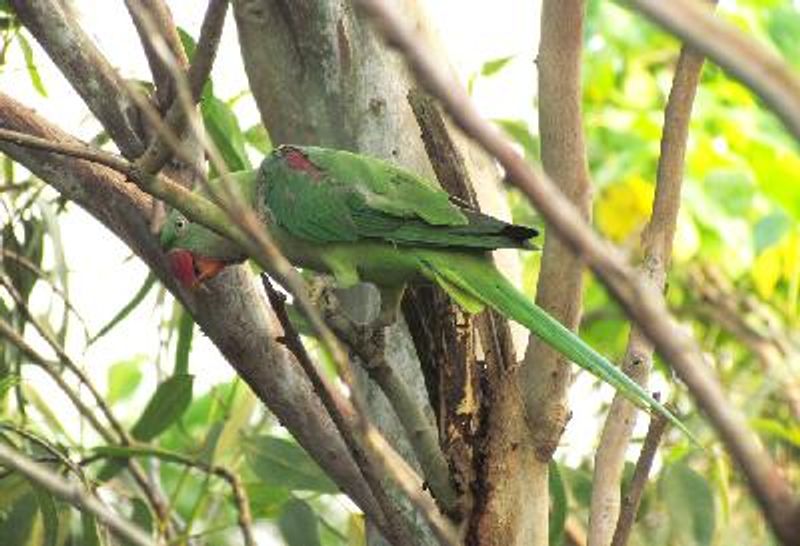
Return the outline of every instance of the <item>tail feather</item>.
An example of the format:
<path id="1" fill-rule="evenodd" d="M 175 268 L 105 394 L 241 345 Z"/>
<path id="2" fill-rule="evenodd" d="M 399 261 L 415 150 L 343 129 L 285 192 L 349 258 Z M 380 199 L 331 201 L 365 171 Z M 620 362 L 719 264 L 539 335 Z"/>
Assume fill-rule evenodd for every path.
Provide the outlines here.
<path id="1" fill-rule="evenodd" d="M 681 421 L 643 388 L 586 343 L 522 294 L 485 257 L 460 254 L 421 252 L 420 257 L 425 275 L 437 283 L 450 294 L 455 296 L 453 288 L 459 293 L 455 300 L 471 313 L 480 308 L 475 301 L 487 305 L 524 326 L 565 357 L 613 387 L 642 409 L 658 413 L 694 440 L 693 436 Z M 466 294 L 472 305 L 468 306 L 461 303 Z"/>

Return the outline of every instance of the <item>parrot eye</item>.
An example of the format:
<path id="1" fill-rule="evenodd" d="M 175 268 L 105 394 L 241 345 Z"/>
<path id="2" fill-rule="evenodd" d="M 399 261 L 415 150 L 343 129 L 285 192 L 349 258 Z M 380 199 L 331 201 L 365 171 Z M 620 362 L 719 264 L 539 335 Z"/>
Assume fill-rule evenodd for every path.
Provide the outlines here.
<path id="1" fill-rule="evenodd" d="M 182 217 L 178 217 L 175 222 L 176 231 L 181 232 L 186 228 L 187 224 L 187 223 L 186 219 Z"/>

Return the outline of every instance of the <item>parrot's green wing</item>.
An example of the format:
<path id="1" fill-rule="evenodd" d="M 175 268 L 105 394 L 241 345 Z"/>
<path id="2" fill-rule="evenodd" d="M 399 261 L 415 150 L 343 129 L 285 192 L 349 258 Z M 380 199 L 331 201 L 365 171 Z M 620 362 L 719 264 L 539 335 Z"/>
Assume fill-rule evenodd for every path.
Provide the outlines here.
<path id="1" fill-rule="evenodd" d="M 342 151 L 308 147 L 282 146 L 262 164 L 261 175 L 265 185 L 264 198 L 268 210 L 274 221 L 295 236 L 317 243 L 364 241 L 370 239 L 412 246 L 490 249 L 507 247 L 530 248 L 528 240 L 537 234 L 536 229 L 512 225 L 452 203 L 448 194 L 425 180 L 383 161 Z"/>

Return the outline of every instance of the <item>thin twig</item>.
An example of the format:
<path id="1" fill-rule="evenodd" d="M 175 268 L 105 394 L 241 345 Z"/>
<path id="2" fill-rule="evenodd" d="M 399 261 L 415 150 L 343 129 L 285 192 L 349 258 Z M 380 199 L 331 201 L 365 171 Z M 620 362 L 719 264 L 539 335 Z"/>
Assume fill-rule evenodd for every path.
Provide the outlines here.
<path id="1" fill-rule="evenodd" d="M 113 443 L 115 440 L 114 436 L 97 418 L 94 411 L 83 402 L 80 397 L 66 382 L 59 372 L 55 370 L 53 365 L 28 344 L 6 321 L 0 318 L 0 338 L 4 338 L 15 346 L 32 362 L 43 369 L 66 395 L 84 418 L 88 420 L 91 425 L 106 442 Z M 169 509 L 159 493 L 139 465 L 132 461 L 128 466 L 130 473 L 162 522 L 170 522 Z"/>
<path id="2" fill-rule="evenodd" d="M 188 61 L 179 37 L 170 9 L 163 0 L 125 0 L 126 6 L 140 38 L 153 78 L 156 89 L 156 101 L 160 108 L 164 109 L 173 102 L 175 95 L 175 83 L 171 76 L 169 69 L 165 66 L 160 56 L 153 50 L 152 41 L 148 33 L 153 31 L 158 32 L 158 36 L 169 48 L 172 55 L 185 71 L 188 66 Z M 147 13 L 152 25 L 148 28 L 142 21 L 142 13 Z"/>
<path id="3" fill-rule="evenodd" d="M 109 509 L 95 497 L 85 488 L 57 476 L 47 467 L 37 463 L 6 445 L 0 443 L 0 462 L 4 466 L 13 469 L 41 487 L 70 504 L 93 515 L 116 534 L 134 544 L 138 546 L 158 546 L 155 542 L 141 529 Z"/>
<path id="4" fill-rule="evenodd" d="M 657 173 L 656 190 L 651 217 L 642 235 L 643 260 L 638 269 L 644 282 L 649 282 L 655 290 L 664 291 L 679 211 L 687 142 L 692 108 L 704 61 L 703 56 L 685 46 L 681 49 L 664 115 L 664 124 Z M 605 546 L 611 542 L 620 509 L 620 484 L 627 448 L 637 419 L 637 409 L 617 393 L 607 414 L 595 459 L 588 537 L 588 546 Z M 646 385 L 653 362 L 653 347 L 639 325 L 633 323 L 622 365 L 623 371 L 642 386 Z"/>
<path id="5" fill-rule="evenodd" d="M 499 130 L 480 116 L 463 87 L 452 75 L 435 64 L 424 43 L 386 0 L 358 0 L 357 4 L 368 11 L 389 41 L 400 49 L 418 79 L 438 98 L 457 124 L 497 159 L 506 171 L 508 180 L 521 189 L 558 235 L 585 261 L 634 321 L 641 326 L 658 351 L 677 373 L 707 416 L 744 474 L 755 497 L 761 505 L 776 534 L 788 544 L 800 542 L 800 510 L 789 485 L 779 468 L 749 428 L 743 414 L 729 403 L 718 380 L 708 365 L 695 341 L 671 318 L 662 295 L 641 281 L 616 248 L 597 236 L 582 218 L 575 208 L 542 173 L 533 169 Z"/>
<path id="6" fill-rule="evenodd" d="M 654 458 L 667 426 L 667 420 L 662 415 L 654 415 L 651 419 L 650 425 L 632 476 L 628 491 L 623 500 L 622 508 L 610 546 L 625 546 L 630 535 Z"/>
<path id="7" fill-rule="evenodd" d="M 256 542 L 252 530 L 252 517 L 247 493 L 238 474 L 223 466 L 207 463 L 187 457 L 179 453 L 137 444 L 119 448 L 115 446 L 107 446 L 95 449 L 103 456 L 120 457 L 153 457 L 199 470 L 205 473 L 214 475 L 226 481 L 231 489 L 238 516 L 238 523 L 246 546 L 255 546 Z"/>

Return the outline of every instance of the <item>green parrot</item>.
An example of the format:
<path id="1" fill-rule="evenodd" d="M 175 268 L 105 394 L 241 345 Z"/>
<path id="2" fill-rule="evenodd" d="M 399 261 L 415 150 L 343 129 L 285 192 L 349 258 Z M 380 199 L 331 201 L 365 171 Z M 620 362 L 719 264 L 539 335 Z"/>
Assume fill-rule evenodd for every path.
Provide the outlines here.
<path id="1" fill-rule="evenodd" d="M 338 150 L 285 145 L 277 148 L 264 160 L 258 170 L 236 173 L 230 176 L 240 193 L 252 206 L 285 256 L 293 265 L 333 275 L 340 286 L 349 287 L 361 281 L 373 283 L 381 292 L 380 326 L 390 324 L 396 319 L 403 292 L 408 282 L 427 281 L 436 283 L 466 311 L 474 314 L 488 306 L 526 327 L 566 358 L 613 386 L 639 407 L 659 413 L 691 437 L 684 425 L 651 395 L 573 333 L 518 291 L 495 267 L 488 252 L 500 248 L 535 249 L 530 240 L 539 233 L 534 228 L 510 224 L 463 206 L 429 181 L 378 159 Z M 193 223 L 177 210 L 171 212 L 159 238 L 168 255 L 173 273 L 182 284 L 194 287 L 215 275 L 227 265 L 241 262 L 248 258 L 236 244 L 201 225 Z"/>

